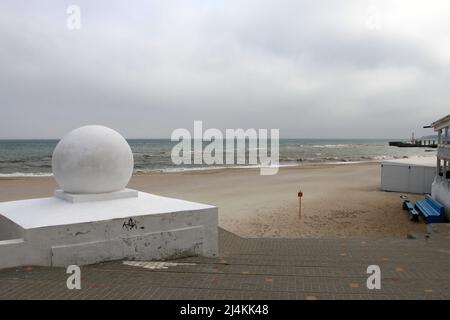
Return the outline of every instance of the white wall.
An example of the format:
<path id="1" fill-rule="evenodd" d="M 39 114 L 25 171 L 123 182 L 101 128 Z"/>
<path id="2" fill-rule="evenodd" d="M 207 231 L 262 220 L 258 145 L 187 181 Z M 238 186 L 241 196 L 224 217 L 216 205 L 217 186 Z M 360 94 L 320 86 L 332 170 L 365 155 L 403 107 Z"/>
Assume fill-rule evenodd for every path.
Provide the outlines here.
<path id="1" fill-rule="evenodd" d="M 408 164 L 402 164 L 387 162 L 383 162 L 381 170 L 381 189 L 387 191 L 404 192 L 422 194 L 431 193 L 431 186 L 434 180 L 436 170 L 435 167 L 423 166 Z"/>
<path id="2" fill-rule="evenodd" d="M 23 229 L 13 222 L 0 214 L 0 241 L 21 238 L 23 237 Z"/>

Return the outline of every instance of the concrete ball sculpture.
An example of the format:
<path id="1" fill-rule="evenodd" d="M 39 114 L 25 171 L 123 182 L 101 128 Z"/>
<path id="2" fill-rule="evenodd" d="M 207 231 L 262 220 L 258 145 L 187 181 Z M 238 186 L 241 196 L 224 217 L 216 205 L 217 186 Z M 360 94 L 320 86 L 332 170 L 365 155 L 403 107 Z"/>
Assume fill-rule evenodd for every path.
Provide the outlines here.
<path id="1" fill-rule="evenodd" d="M 52 169 L 55 179 L 62 190 L 67 193 L 82 194 L 91 194 L 115 192 L 124 189 L 130 180 L 133 170 L 134 163 L 132 151 L 126 140 L 116 131 L 107 127 L 98 125 L 90 125 L 78 128 L 70 132 L 61 139 L 54 150 L 52 160 Z"/>

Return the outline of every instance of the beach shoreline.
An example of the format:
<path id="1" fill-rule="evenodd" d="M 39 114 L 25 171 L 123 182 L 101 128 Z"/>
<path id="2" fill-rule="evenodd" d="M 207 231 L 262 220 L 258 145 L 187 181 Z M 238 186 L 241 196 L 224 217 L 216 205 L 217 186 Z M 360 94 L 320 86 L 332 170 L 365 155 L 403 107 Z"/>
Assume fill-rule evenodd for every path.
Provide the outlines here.
<path id="1" fill-rule="evenodd" d="M 128 187 L 155 194 L 214 205 L 219 207 L 219 226 L 243 237 L 303 238 L 357 238 L 366 239 L 405 238 L 409 232 L 423 233 L 427 230 L 424 222 L 414 223 L 408 220 L 408 215 L 402 209 L 401 193 L 380 191 L 380 161 L 365 162 L 332 164 L 328 163 L 318 163 L 296 166 L 281 167 L 277 175 L 269 176 L 260 176 L 258 168 L 234 168 L 169 172 L 154 172 L 134 174 Z M 0 177 L 0 201 L 8 201 L 51 196 L 56 186 L 52 176 L 35 176 L 33 177 Z M 304 194 L 302 201 L 302 219 L 298 218 L 298 200 L 297 193 L 300 189 Z M 421 195 L 407 195 L 413 200 L 420 199 Z"/>

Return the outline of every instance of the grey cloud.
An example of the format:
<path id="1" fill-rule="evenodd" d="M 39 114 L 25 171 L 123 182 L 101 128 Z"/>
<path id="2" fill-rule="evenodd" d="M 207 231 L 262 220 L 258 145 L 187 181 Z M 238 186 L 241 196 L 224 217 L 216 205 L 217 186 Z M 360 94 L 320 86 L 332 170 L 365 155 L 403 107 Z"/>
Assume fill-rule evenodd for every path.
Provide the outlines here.
<path id="1" fill-rule="evenodd" d="M 443 52 L 450 52 L 450 42 L 435 28 L 449 28 L 450 23 L 445 16 L 437 17 L 419 7 L 424 6 L 447 12 L 445 2 L 422 4 L 418 2 L 409 7 L 424 13 L 417 25 L 402 24 L 377 30 L 368 30 L 365 24 L 366 9 L 372 1 L 260 1 L 138 1 L 131 3 L 120 1 L 78 1 L 82 11 L 82 28 L 78 31 L 67 31 L 65 24 L 67 3 L 56 1 L 29 2 L 21 1 L 3 1 L 0 6 L 0 138 L 59 137 L 72 128 L 91 122 L 112 126 L 129 137 L 169 137 L 172 130 L 179 127 L 192 127 L 192 120 L 204 120 L 206 126 L 222 128 L 279 128 L 283 137 L 407 137 L 413 129 L 420 135 L 430 133 L 420 129 L 422 125 L 448 113 L 450 60 Z M 391 2 L 398 6 L 398 1 L 380 1 L 380 13 L 392 14 Z"/>

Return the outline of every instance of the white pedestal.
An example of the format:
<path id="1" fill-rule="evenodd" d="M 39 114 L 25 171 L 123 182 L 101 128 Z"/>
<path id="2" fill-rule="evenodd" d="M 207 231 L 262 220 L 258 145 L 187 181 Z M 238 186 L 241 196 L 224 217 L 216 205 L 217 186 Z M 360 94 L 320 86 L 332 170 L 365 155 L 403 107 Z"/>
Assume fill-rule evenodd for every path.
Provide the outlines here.
<path id="1" fill-rule="evenodd" d="M 69 202 L 56 197 L 16 201 L 0 203 L 0 268 L 13 267 L 22 265 L 65 266 L 72 264 L 82 265 L 117 259 L 131 259 L 142 260 L 165 259 L 192 255 L 215 256 L 218 252 L 217 234 L 218 218 L 218 209 L 212 206 L 139 192 L 137 197 L 100 201 L 78 202 Z"/>
<path id="2" fill-rule="evenodd" d="M 69 193 L 64 191 L 60 189 L 55 190 L 54 195 L 56 197 L 73 203 L 80 202 L 86 202 L 99 201 L 120 199 L 129 198 L 133 198 L 138 197 L 138 191 L 136 190 L 125 188 L 125 189 L 118 191 L 106 193 L 86 194 L 81 194 Z"/>

